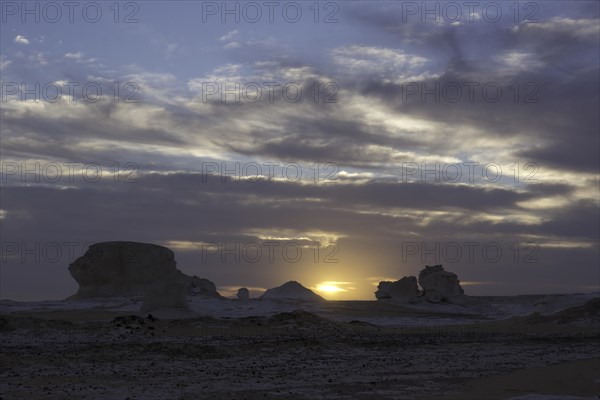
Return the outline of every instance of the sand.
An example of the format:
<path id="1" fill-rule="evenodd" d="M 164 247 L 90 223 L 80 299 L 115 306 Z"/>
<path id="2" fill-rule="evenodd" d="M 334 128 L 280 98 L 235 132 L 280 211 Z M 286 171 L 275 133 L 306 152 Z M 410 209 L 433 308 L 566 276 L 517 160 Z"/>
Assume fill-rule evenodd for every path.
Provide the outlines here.
<path id="1" fill-rule="evenodd" d="M 443 397 L 439 400 L 479 400 L 483 399 L 496 400 L 508 399 L 516 396 L 533 395 L 562 396 L 575 396 L 585 398 L 597 399 L 600 392 L 600 358 L 592 358 L 546 366 L 520 369 L 510 373 L 473 380 L 466 383 L 459 393 Z"/>
<path id="2" fill-rule="evenodd" d="M 339 302 L 317 310 L 320 315 L 308 311 L 279 312 L 270 305 L 250 305 L 253 311 L 271 309 L 267 315 L 218 317 L 187 312 L 153 320 L 123 311 L 72 309 L 23 310 L 0 315 L 1 348 L 0 397 L 6 399 L 271 399 L 502 399 L 528 393 L 585 396 L 597 394 L 598 360 L 589 361 L 600 350 L 599 323 L 580 309 L 555 316 L 517 317 L 503 320 L 487 321 L 471 316 L 453 318 L 463 322 L 444 325 L 439 322 L 453 319 L 451 313 L 442 318 L 439 312 L 428 313 L 389 305 Z M 372 320 L 393 318 L 397 322 L 412 318 L 411 326 L 373 325 Z"/>

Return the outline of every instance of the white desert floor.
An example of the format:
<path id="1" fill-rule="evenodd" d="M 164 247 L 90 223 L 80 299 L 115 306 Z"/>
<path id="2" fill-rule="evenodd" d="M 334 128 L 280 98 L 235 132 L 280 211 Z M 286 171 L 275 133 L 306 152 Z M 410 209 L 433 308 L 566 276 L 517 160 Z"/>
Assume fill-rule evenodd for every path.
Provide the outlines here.
<path id="1" fill-rule="evenodd" d="M 141 299 L 119 298 L 80 301 L 0 302 L 1 365 L 0 374 L 0 399 L 7 399 L 409 399 L 480 399 L 519 400 L 598 399 L 600 392 L 600 312 L 595 294 L 469 298 L 465 305 L 437 304 L 400 305 L 371 301 L 333 301 L 317 303 L 277 300 L 265 301 L 255 300 L 245 301 L 191 298 L 188 310 L 160 310 L 153 313 L 154 321 L 139 313 Z"/>

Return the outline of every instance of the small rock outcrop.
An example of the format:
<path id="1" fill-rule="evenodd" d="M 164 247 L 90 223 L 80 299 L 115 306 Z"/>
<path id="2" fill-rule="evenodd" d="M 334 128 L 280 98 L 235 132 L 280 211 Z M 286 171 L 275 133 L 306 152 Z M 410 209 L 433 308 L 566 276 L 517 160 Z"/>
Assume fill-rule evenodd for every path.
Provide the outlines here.
<path id="1" fill-rule="evenodd" d="M 416 277 L 412 276 L 408 276 L 394 282 L 388 281 L 381 281 L 378 286 L 378 289 L 375 293 L 376 298 L 379 300 L 389 299 L 394 301 L 403 302 L 416 302 L 419 291 Z"/>
<path id="2" fill-rule="evenodd" d="M 241 301 L 245 301 L 250 299 L 249 291 L 247 288 L 243 287 L 243 288 L 238 289 L 237 295 L 237 299 Z"/>
<path id="3" fill-rule="evenodd" d="M 315 293 L 311 290 L 307 288 L 295 281 L 290 281 L 280 286 L 269 289 L 259 298 L 268 300 L 275 299 L 298 300 L 307 301 L 325 301 L 325 299 Z"/>
<path id="4" fill-rule="evenodd" d="M 449 271 L 445 271 L 442 265 L 434 265 L 432 266 L 427 266 L 420 272 L 418 281 L 423 290 L 424 294 L 426 300 L 433 303 L 438 303 L 442 301 L 452 301 L 452 299 L 463 295 L 464 291 L 460 284 L 457 275 Z"/>
<path id="5" fill-rule="evenodd" d="M 180 290 L 173 287 L 179 287 L 185 295 L 193 295 L 203 297 L 221 297 L 212 281 L 194 276 L 189 276 L 177 269 L 174 254 L 171 250 L 165 247 L 153 244 L 133 242 L 104 242 L 91 245 L 83 256 L 71 263 L 69 267 L 69 272 L 79 285 L 79 290 L 72 298 L 113 297 L 146 296 L 150 293 L 168 293 L 170 300 L 165 303 L 178 303 L 181 297 L 175 293 Z M 175 301 L 176 296 L 179 300 Z"/>

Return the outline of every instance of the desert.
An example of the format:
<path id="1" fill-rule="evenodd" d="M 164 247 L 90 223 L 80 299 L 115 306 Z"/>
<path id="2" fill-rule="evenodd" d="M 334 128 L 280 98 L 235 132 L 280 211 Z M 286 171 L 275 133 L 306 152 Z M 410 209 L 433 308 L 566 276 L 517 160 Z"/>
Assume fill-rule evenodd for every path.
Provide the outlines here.
<path id="1" fill-rule="evenodd" d="M 598 293 L 563 295 L 498 296 L 480 297 L 466 296 L 456 290 L 459 280 L 439 266 L 425 268 L 427 276 L 436 270 L 462 299 L 456 304 L 446 301 L 428 301 L 425 293 L 413 300 L 327 301 L 296 282 L 288 282 L 258 298 L 229 299 L 211 292 L 187 290 L 199 279 L 185 280 L 173 264 L 165 263 L 174 281 L 183 281 L 183 302 L 172 302 L 172 292 L 163 292 L 164 299 L 154 299 L 151 310 L 142 286 L 130 286 L 130 282 L 142 282 L 155 295 L 157 282 L 130 274 L 152 258 L 133 256 L 126 262 L 107 256 L 113 247 L 141 246 L 129 243 L 98 244 L 70 267 L 73 272 L 101 248 L 105 255 L 86 265 L 88 288 L 98 284 L 104 288 L 102 297 L 75 296 L 61 301 L 24 302 L 2 301 L 0 323 L 2 346 L 1 390 L 3 399 L 165 399 L 483 399 L 595 399 L 599 388 L 600 300 Z M 101 267 L 104 274 L 116 265 L 111 279 L 95 282 L 93 269 Z M 131 297 L 107 289 L 107 282 L 119 282 L 119 287 L 133 290 Z M 160 286 L 171 285 L 163 279 Z"/>

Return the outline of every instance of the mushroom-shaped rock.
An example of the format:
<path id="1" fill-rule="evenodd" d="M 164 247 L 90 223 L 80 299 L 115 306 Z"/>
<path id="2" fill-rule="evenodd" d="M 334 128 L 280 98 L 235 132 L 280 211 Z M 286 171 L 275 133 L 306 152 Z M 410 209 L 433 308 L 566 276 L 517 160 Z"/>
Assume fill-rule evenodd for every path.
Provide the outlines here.
<path id="1" fill-rule="evenodd" d="M 426 291 L 424 295 L 426 300 L 429 302 L 434 303 L 440 303 L 444 298 L 442 294 L 442 293 L 435 289 L 431 289 Z"/>
<path id="2" fill-rule="evenodd" d="M 208 280 L 193 276 L 189 276 L 177 269 L 174 254 L 170 249 L 157 245 L 145 243 L 119 241 L 97 243 L 89 246 L 85 254 L 69 265 L 69 272 L 79 285 L 79 291 L 71 298 L 116 297 L 141 296 L 159 288 L 163 289 L 171 284 L 183 286 L 185 294 L 209 297 L 221 297 L 216 290 L 216 286 Z"/>
<path id="3" fill-rule="evenodd" d="M 314 301 L 324 301 L 325 299 L 315 293 L 311 290 L 307 288 L 295 281 L 290 281 L 280 286 L 269 289 L 259 298 L 262 299 L 280 299 L 291 300 Z"/>
<path id="4" fill-rule="evenodd" d="M 175 308 L 180 309 L 187 309 L 187 288 L 182 283 L 169 283 L 162 285 L 158 285 L 148 290 L 144 296 L 142 306 L 140 311 L 144 314 L 157 309 L 163 309 L 167 308 L 171 309 Z"/>
<path id="5" fill-rule="evenodd" d="M 408 276 L 394 282 L 388 281 L 381 281 L 378 286 L 378 289 L 375 293 L 376 298 L 379 300 L 389 299 L 394 301 L 403 302 L 415 302 L 419 293 L 416 276 Z"/>
<path id="6" fill-rule="evenodd" d="M 419 273 L 419 282 L 424 292 L 425 299 L 436 304 L 442 301 L 452 301 L 453 298 L 460 298 L 464 293 L 456 274 L 448 271 L 445 271 L 442 265 L 435 265 L 433 266 L 427 266 Z"/>
<path id="7" fill-rule="evenodd" d="M 243 287 L 243 288 L 238 289 L 237 295 L 237 299 L 241 301 L 244 301 L 249 300 L 250 296 L 249 295 L 249 291 L 247 288 Z"/>

